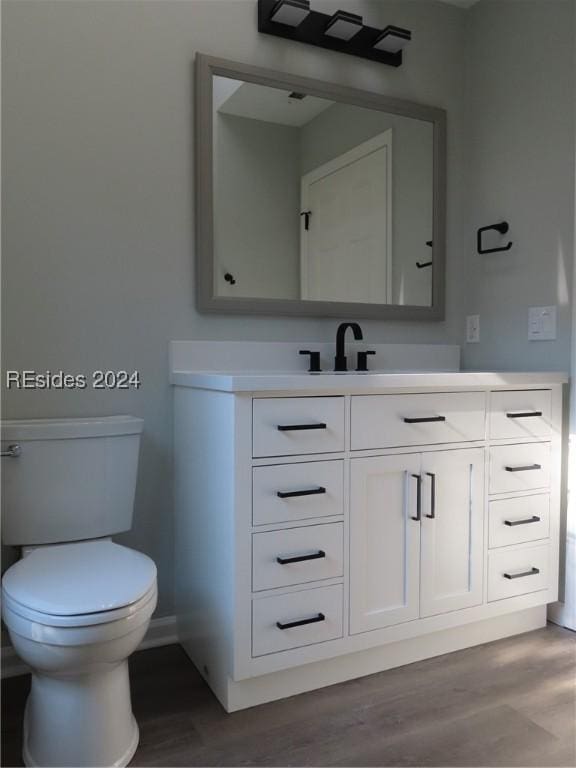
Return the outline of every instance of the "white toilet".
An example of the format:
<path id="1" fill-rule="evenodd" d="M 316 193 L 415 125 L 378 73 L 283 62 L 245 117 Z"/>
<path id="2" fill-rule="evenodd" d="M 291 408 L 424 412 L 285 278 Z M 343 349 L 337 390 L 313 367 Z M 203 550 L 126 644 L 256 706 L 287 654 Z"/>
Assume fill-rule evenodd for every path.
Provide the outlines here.
<path id="1" fill-rule="evenodd" d="M 27 766 L 126 766 L 138 745 L 138 727 L 132 713 L 127 659 L 144 637 L 157 601 L 156 566 L 148 556 L 114 543 L 107 537 L 131 529 L 142 419 L 125 416 L 98 418 L 2 422 L 2 542 L 22 547 L 23 557 L 6 572 L 2 581 L 3 617 L 16 652 L 32 669 L 32 686 L 25 713 L 23 756 Z"/>

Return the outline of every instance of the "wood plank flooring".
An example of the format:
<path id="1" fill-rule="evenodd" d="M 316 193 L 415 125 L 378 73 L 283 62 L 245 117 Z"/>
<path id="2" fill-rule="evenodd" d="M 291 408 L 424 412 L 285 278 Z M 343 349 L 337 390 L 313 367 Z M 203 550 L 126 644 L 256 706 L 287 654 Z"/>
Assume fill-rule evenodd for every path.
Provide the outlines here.
<path id="1" fill-rule="evenodd" d="M 432 659 L 229 715 L 224 711 L 178 645 L 139 652 L 130 660 L 134 711 L 141 728 L 141 742 L 131 766 L 539 766 L 576 766 L 575 707 L 576 683 L 576 634 L 552 625 L 544 629 Z M 29 676 L 8 679 L 2 683 L 2 766 L 20 766 L 21 719 L 29 684 Z"/>

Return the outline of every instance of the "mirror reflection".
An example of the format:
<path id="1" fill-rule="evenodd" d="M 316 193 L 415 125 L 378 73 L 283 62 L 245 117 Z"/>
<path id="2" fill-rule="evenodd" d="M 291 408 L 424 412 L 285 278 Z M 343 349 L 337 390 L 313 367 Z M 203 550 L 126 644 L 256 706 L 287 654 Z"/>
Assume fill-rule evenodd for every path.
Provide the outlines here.
<path id="1" fill-rule="evenodd" d="M 433 156 L 434 126 L 431 122 L 215 75 L 213 79 L 214 213 L 214 283 L 216 296 L 423 306 L 432 305 L 433 235 Z"/>

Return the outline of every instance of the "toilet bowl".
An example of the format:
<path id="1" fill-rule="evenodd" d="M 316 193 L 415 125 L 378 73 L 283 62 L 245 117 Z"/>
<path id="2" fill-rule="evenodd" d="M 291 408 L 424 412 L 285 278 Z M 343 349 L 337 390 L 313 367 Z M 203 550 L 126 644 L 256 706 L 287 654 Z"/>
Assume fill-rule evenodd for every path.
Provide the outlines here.
<path id="1" fill-rule="evenodd" d="M 157 601 L 157 577 L 155 563 L 144 554 L 112 542 L 110 535 L 129 529 L 131 525 L 142 420 L 131 417 L 106 417 L 93 419 L 40 420 L 2 423 L 3 489 L 2 500 L 3 542 L 23 547 L 23 557 L 6 571 L 2 580 L 2 615 L 16 653 L 31 667 L 32 683 L 24 720 L 23 760 L 29 766 L 127 766 L 137 748 L 139 734 L 131 705 L 127 658 L 138 647 L 146 632 Z"/>
<path id="2" fill-rule="evenodd" d="M 144 637 L 156 604 L 156 569 L 149 557 L 108 541 L 95 541 L 44 547 L 33 551 L 7 571 L 3 580 L 3 617 L 16 652 L 32 669 L 32 688 L 25 714 L 23 756 L 27 766 L 124 766 L 131 760 L 138 743 L 138 728 L 131 709 L 127 659 Z"/>

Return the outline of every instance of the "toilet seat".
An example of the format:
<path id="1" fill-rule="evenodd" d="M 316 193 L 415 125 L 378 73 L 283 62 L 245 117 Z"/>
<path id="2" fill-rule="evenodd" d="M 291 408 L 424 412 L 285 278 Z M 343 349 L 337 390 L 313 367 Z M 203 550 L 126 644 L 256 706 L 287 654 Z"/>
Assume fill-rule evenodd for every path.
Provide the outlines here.
<path id="1" fill-rule="evenodd" d="M 2 591 L 3 608 L 10 610 L 12 613 L 37 624 L 53 627 L 83 627 L 94 626 L 124 619 L 140 612 L 149 602 L 157 598 L 157 588 L 155 583 L 139 600 L 127 606 L 112 610 L 97 613 L 79 614 L 68 616 L 50 614 L 35 610 L 19 602 L 10 596 L 6 591 Z"/>
<path id="2" fill-rule="evenodd" d="M 156 567 L 153 561 L 145 555 L 107 540 L 94 540 L 38 548 L 9 568 L 2 579 L 3 594 L 11 600 L 16 611 L 22 614 L 22 608 L 34 613 L 40 623 L 51 623 L 54 617 L 58 617 L 57 626 L 76 626 L 95 624 L 111 620 L 110 612 L 128 609 L 124 615 L 130 615 L 130 607 L 142 599 L 156 585 Z M 42 615 L 52 617 L 49 621 L 42 621 Z M 98 614 L 108 614 L 109 618 L 98 618 Z"/>
<path id="3" fill-rule="evenodd" d="M 2 615 L 5 623 L 10 632 L 34 642 L 48 646 L 83 646 L 109 642 L 131 633 L 139 627 L 148 623 L 157 603 L 157 590 L 155 585 L 141 600 L 129 607 L 131 612 L 121 611 L 114 611 L 71 617 L 62 617 L 39 613 L 18 604 L 4 593 L 4 600 L 2 608 Z"/>

